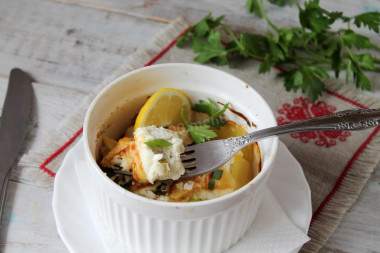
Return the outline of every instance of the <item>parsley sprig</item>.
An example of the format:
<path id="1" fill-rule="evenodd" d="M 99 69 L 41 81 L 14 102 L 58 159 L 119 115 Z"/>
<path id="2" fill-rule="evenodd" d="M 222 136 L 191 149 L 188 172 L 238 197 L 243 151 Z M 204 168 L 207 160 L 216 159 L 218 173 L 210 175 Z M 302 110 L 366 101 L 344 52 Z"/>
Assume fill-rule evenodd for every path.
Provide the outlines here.
<path id="1" fill-rule="evenodd" d="M 194 142 L 198 144 L 209 140 L 218 136 L 210 127 L 214 127 L 218 129 L 226 123 L 226 120 L 219 117 L 224 114 L 227 109 L 230 103 L 226 103 L 223 108 L 215 112 L 214 111 L 217 107 L 216 103 L 211 100 L 210 99 L 210 103 L 205 102 L 207 101 L 200 100 L 200 104 L 196 104 L 193 108 L 193 110 L 209 114 L 210 117 L 206 120 L 202 122 L 198 123 L 191 123 L 186 120 L 183 112 L 183 108 L 181 108 L 181 116 L 187 128 L 190 135 L 194 141 Z"/>
<path id="2" fill-rule="evenodd" d="M 373 58 L 370 50 L 380 51 L 379 46 L 373 44 L 368 37 L 361 35 L 350 28 L 354 25 L 359 28 L 363 26 L 379 34 L 380 20 L 380 15 L 379 11 L 364 13 L 350 17 L 336 11 L 331 12 L 319 6 L 319 0 L 310 0 L 305 2 L 303 7 L 295 0 L 269 0 L 270 2 L 281 6 L 295 2 L 299 11 L 300 27 L 286 28 L 279 27 L 268 18 L 262 0 L 247 0 L 246 5 L 248 11 L 265 19 L 272 29 L 265 35 L 253 34 L 245 32 L 236 35 L 227 25 L 222 23 L 224 15 L 214 19 L 210 13 L 188 30 L 177 42 L 178 47 L 184 46 L 186 41 L 190 40 L 195 54 L 197 55 L 194 60 L 201 63 L 212 62 L 218 65 L 231 64 L 231 58 L 238 57 L 254 58 L 262 61 L 259 68 L 259 73 L 269 72 L 272 66 L 277 66 L 286 70 L 279 75 L 284 78 L 284 85 L 288 91 L 296 91 L 300 89 L 314 101 L 326 90 L 323 80 L 330 77 L 328 71 L 334 71 L 335 77 L 339 77 L 340 72 L 344 69 L 346 70 L 346 83 L 351 76 L 357 87 L 366 90 L 370 90 L 371 84 L 364 71 L 380 71 L 380 59 Z M 334 31 L 329 28 L 336 22 L 342 22 L 347 24 L 347 28 Z M 228 33 L 231 40 L 224 42 L 221 38 L 221 30 Z"/>

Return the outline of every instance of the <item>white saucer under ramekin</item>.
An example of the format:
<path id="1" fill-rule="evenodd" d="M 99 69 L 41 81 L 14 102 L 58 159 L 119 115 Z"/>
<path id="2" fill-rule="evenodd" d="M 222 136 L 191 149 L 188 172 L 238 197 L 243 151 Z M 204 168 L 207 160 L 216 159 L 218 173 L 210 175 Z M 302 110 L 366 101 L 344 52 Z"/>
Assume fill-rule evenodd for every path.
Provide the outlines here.
<path id="1" fill-rule="evenodd" d="M 100 221 L 94 218 L 86 204 L 87 200 L 82 191 L 86 191 L 80 182 L 86 179 L 86 175 L 88 168 L 84 159 L 83 141 L 81 139 L 67 154 L 55 178 L 53 201 L 53 211 L 59 235 L 70 252 L 74 253 L 83 252 L 99 253 L 126 252 L 133 252 L 127 250 L 104 226 Z M 252 249 L 256 243 L 261 242 L 262 233 L 256 228 L 260 220 L 267 220 L 266 215 L 284 216 L 288 217 L 290 222 L 304 233 L 307 234 L 312 213 L 310 190 L 300 165 L 290 153 L 284 144 L 279 143 L 279 148 L 275 163 L 275 167 L 273 172 L 268 180 L 263 200 L 258 212 L 256 219 L 251 226 L 248 231 L 239 242 L 228 251 L 230 253 L 244 253 L 253 252 L 249 250 L 245 251 L 240 249 Z M 292 244 L 292 236 L 284 234 L 282 239 L 286 240 L 288 248 L 280 252 L 297 252 L 301 245 L 297 244 Z M 270 231 L 276 231 L 278 224 L 272 223 L 266 228 Z M 272 209 L 278 205 L 282 208 Z M 271 240 L 276 241 L 275 234 Z M 294 248 L 294 250 L 287 250 L 290 248 Z M 129 232 L 133 233 L 132 228 Z"/>
<path id="2" fill-rule="evenodd" d="M 178 203 L 153 200 L 131 193 L 116 184 L 102 172 L 97 163 L 102 134 L 114 138 L 120 137 L 128 126 L 133 124 L 133 120 L 148 97 L 162 88 L 171 87 L 184 91 L 195 104 L 200 99 L 206 100 L 210 98 L 218 102 L 225 103 L 229 102 L 231 107 L 246 117 L 250 123 L 248 127 L 246 120 L 229 110 L 225 111 L 227 118 L 246 126 L 248 132 L 276 125 L 276 121 L 270 108 L 261 95 L 245 82 L 232 75 L 217 69 L 197 64 L 169 63 L 141 68 L 123 75 L 106 86 L 94 99 L 88 109 L 83 126 L 83 139 L 86 164 L 90 168 L 83 183 L 88 190 L 86 197 L 91 213 L 105 225 L 117 239 L 132 251 L 144 253 L 148 252 L 163 253 L 221 252 L 229 248 L 244 235 L 252 223 L 262 200 L 266 183 L 271 173 L 278 145 L 278 137 L 272 137 L 259 141 L 261 156 L 261 172 L 243 187 L 227 195 L 206 201 Z M 135 233 L 129 233 L 132 227 Z"/>

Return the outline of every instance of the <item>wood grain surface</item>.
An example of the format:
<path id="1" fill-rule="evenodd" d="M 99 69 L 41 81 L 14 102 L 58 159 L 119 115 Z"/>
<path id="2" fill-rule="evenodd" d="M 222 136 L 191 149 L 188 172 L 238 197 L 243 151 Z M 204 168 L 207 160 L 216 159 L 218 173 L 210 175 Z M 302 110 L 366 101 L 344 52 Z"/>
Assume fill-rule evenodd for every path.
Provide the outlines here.
<path id="1" fill-rule="evenodd" d="M 214 16 L 225 14 L 227 23 L 235 29 L 252 31 L 264 33 L 268 28 L 265 22 L 254 17 L 245 11 L 245 1 L 217 0 L 194 1 L 178 0 L 86 0 L 82 1 L 66 0 L 0 0 L 0 109 L 2 109 L 9 73 L 12 68 L 18 67 L 32 74 L 36 82 L 32 84 L 35 92 L 35 104 L 29 134 L 25 149 L 37 149 L 41 144 L 75 108 L 84 96 L 117 68 L 127 56 L 138 48 L 148 46 L 151 38 L 176 17 L 181 16 L 190 22 L 195 22 L 212 10 Z M 57 233 L 51 206 L 52 188 L 39 185 L 33 185 L 21 182 L 13 175 L 8 188 L 8 194 L 1 229 L 0 252 L 68 252 Z M 377 166 L 354 206 L 347 213 L 322 252 L 380 252 L 380 166 Z M 353 15 L 365 11 L 380 10 L 380 0 L 321 0 L 321 6 L 333 10 L 342 10 L 347 15 Z M 279 8 L 266 4 L 270 18 L 284 26 L 298 26 L 297 10 L 293 7 Z M 380 44 L 380 36 L 364 29 L 363 33 L 371 37 L 374 43 Z M 373 86 L 373 95 L 380 98 L 380 81 Z M 380 75 L 371 73 L 372 80 L 378 79 Z"/>

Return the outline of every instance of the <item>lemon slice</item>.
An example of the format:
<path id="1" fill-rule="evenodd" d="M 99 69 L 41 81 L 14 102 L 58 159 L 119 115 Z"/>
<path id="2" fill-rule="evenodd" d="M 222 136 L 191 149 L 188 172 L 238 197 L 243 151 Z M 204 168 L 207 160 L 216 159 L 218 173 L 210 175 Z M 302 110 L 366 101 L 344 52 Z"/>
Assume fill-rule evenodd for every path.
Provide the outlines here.
<path id="1" fill-rule="evenodd" d="M 163 88 L 151 96 L 141 109 L 136 119 L 134 130 L 139 127 L 150 126 L 154 125 L 157 126 L 162 126 L 166 127 L 170 125 L 174 125 L 183 124 L 183 121 L 181 117 L 181 108 L 183 108 L 185 117 L 187 121 L 192 121 L 192 105 L 190 100 L 188 96 L 182 91 L 172 88 Z"/>

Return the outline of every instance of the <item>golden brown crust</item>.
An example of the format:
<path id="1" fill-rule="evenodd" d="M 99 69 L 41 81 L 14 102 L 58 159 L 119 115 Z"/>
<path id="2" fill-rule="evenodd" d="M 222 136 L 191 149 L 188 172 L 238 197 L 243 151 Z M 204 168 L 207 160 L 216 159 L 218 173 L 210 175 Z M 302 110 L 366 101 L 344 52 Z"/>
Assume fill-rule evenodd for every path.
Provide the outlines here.
<path id="1" fill-rule="evenodd" d="M 142 181 L 146 181 L 146 175 L 141 163 L 141 160 L 135 144 L 134 139 L 125 137 L 118 141 L 115 147 L 102 159 L 101 164 L 104 167 L 112 168 L 117 169 L 124 170 L 124 171 L 128 170 L 133 173 L 133 179 L 140 182 Z"/>

